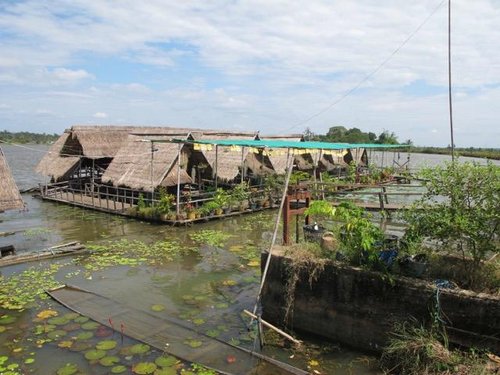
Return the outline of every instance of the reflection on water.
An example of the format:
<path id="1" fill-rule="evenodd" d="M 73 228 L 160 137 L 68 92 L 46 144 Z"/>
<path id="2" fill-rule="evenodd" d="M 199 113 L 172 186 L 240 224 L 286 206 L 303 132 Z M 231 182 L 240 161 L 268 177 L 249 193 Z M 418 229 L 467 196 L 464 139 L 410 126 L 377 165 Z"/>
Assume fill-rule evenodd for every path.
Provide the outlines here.
<path id="1" fill-rule="evenodd" d="M 175 240 L 194 250 L 177 260 L 170 262 L 156 262 L 140 261 L 137 266 L 125 265 L 99 268 L 96 261 L 86 255 L 56 261 L 30 264 L 35 267 L 46 267 L 57 262 L 63 266 L 53 275 L 58 283 L 71 283 L 99 293 L 123 304 L 147 311 L 154 305 L 163 305 L 163 314 L 180 319 L 211 336 L 251 348 L 253 341 L 252 332 L 248 332 L 241 311 L 252 307 L 257 293 L 261 269 L 251 264 L 261 249 L 268 247 L 276 213 L 271 211 L 188 227 L 173 228 L 168 226 L 152 224 L 36 199 L 24 194 L 28 209 L 24 212 L 10 211 L 0 215 L 0 232 L 12 232 L 10 236 L 0 237 L 0 245 L 14 244 L 19 252 L 36 250 L 65 242 L 99 243 L 126 238 L 130 241 L 136 239 L 149 243 L 162 240 Z M 15 352 L 18 347 L 26 347 L 36 359 L 35 373 L 42 374 L 53 373 L 67 362 L 76 363 L 81 370 L 90 373 L 106 373 L 105 367 L 87 362 L 81 352 L 68 350 L 59 339 L 46 345 L 37 346 L 36 323 L 32 322 L 41 307 L 31 307 L 17 313 L 0 310 L 0 316 L 7 314 L 18 317 L 16 321 L 7 325 L 7 331 L 0 331 L 0 354 L 26 360 L 26 350 Z M 290 359 L 292 352 L 278 347 L 265 347 L 269 353 L 305 367 L 309 359 L 319 361 L 322 373 L 349 374 L 375 374 L 368 363 L 374 358 L 309 338 L 306 346 L 310 356 L 297 355 Z M 3 146 L 19 188 L 26 189 L 44 180 L 34 174 L 33 169 L 47 147 L 34 145 L 34 150 L 18 149 L 11 146 Z M 221 246 L 213 246 L 195 240 L 194 233 L 210 233 L 223 232 L 230 235 Z M 390 233 L 400 233 L 403 226 L 396 220 L 380 219 Z M 19 273 L 30 265 L 1 268 L 3 277 Z M 45 301 L 43 307 L 58 305 Z M 120 357 L 129 368 L 132 364 Z M 18 345 L 12 345 L 13 340 L 20 340 Z M 67 310 L 59 308 L 65 315 Z"/>

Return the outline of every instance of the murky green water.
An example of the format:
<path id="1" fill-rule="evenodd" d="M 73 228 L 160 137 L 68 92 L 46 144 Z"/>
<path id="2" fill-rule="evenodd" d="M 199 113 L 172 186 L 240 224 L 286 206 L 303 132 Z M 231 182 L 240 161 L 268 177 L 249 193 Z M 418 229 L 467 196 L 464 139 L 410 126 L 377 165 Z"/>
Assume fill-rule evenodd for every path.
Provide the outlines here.
<path id="1" fill-rule="evenodd" d="M 0 239 L 0 244 L 14 244 L 19 251 L 36 251 L 51 245 L 73 241 L 109 246 L 109 242 L 125 240 L 119 251 L 109 251 L 107 247 L 90 254 L 0 268 L 1 295 L 14 291 L 18 301 L 9 300 L 7 307 L 17 307 L 21 310 L 0 309 L 0 373 L 11 374 L 21 373 L 52 374 L 63 368 L 60 373 L 72 374 L 75 366 L 81 374 L 107 374 L 117 366 L 124 366 L 127 374 L 139 363 L 152 363 L 162 355 L 160 351 L 131 348 L 136 342 L 100 327 L 85 324 L 80 316 L 67 315 L 71 312 L 49 299 L 44 299 L 43 288 L 65 283 L 73 284 L 98 293 L 128 306 L 150 313 L 156 304 L 161 311 L 152 313 L 180 319 L 192 328 L 229 342 L 252 348 L 254 335 L 246 329 L 247 319 L 241 314 L 244 308 L 251 309 L 255 301 L 260 276 L 259 257 L 261 249 L 268 248 L 277 211 L 271 211 L 181 228 L 156 225 L 39 200 L 24 195 L 29 210 L 25 212 L 10 211 L 0 215 L 0 232 L 16 232 Z M 266 353 L 304 368 L 309 366 L 324 374 L 377 374 L 371 367 L 375 359 L 362 353 L 308 338 L 304 351 L 295 353 L 291 348 L 269 345 L 264 348 Z M 8 158 L 15 177 L 22 188 L 30 187 L 35 180 L 31 169 L 42 153 L 6 146 L 4 150 Z M 161 373 L 188 373 L 191 363 L 179 362 L 172 363 L 169 358 Z M 130 245 L 134 239 L 150 245 L 162 240 L 167 250 L 163 251 L 156 246 Z M 117 346 L 98 354 L 92 349 L 108 346 Z M 186 350 L 199 344 L 185 339 Z M 43 317 L 46 310 L 57 312 L 57 316 Z M 102 340 L 111 340 L 115 343 L 102 344 Z M 165 252 L 175 258 L 170 260 Z"/>

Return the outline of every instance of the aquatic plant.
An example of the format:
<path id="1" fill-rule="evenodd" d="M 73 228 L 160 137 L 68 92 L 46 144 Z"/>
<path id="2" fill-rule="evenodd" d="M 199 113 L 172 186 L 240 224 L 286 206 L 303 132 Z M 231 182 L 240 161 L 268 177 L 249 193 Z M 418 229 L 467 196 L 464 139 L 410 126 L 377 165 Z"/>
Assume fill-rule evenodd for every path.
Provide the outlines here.
<path id="1" fill-rule="evenodd" d="M 166 355 L 156 358 L 155 361 L 156 365 L 160 367 L 170 367 L 178 363 L 179 362 L 175 357 L 171 356 L 164 356 Z"/>
<path id="2" fill-rule="evenodd" d="M 150 362 L 140 362 L 132 366 L 132 371 L 136 374 L 142 375 L 153 374 L 157 368 L 157 364 Z"/>
<path id="3" fill-rule="evenodd" d="M 212 230 L 201 230 L 197 232 L 189 234 L 190 238 L 194 241 L 200 244 L 206 244 L 212 246 L 221 248 L 224 247 L 225 243 L 229 238 L 233 237 L 233 235 L 222 231 Z"/>
<path id="4" fill-rule="evenodd" d="M 0 307 L 9 310 L 21 310 L 25 308 L 29 305 L 36 305 L 38 300 L 48 298 L 44 290 L 53 288 L 59 285 L 54 276 L 63 265 L 60 263 L 52 263 L 48 267 L 40 266 L 33 266 L 19 273 L 15 273 L 7 277 L 0 275 L 0 285 L 3 285 L 0 289 Z"/>

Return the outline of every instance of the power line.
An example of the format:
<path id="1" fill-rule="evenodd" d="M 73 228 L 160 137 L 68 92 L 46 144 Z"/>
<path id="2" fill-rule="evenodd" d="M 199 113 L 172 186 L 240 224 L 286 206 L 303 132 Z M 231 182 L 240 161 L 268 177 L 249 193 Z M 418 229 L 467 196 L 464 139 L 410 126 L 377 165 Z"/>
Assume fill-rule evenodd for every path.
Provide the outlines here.
<path id="1" fill-rule="evenodd" d="M 290 130 L 307 123 L 314 118 L 319 116 L 332 108 L 354 92 L 377 73 L 409 42 L 420 30 L 430 19 L 439 9 L 445 2 L 447 0 L 442 0 L 424 20 L 393 52 L 384 60 L 372 71 L 354 86 L 348 90 L 341 96 L 336 100 L 326 107 L 310 116 L 306 119 L 288 128 Z"/>

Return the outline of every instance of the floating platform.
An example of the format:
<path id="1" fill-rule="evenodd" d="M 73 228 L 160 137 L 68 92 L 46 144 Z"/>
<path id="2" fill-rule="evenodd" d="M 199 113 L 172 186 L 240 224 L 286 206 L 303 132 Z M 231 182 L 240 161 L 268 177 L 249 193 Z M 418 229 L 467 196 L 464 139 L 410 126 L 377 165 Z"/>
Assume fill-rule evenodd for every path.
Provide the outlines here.
<path id="1" fill-rule="evenodd" d="M 164 313 L 159 316 L 147 311 L 139 310 L 90 291 L 85 290 L 75 286 L 65 285 L 48 291 L 47 292 L 52 298 L 68 308 L 97 322 L 110 328 L 115 329 L 109 322 L 112 321 L 125 327 L 123 333 L 131 338 L 149 345 L 161 351 L 165 351 L 185 361 L 197 363 L 223 374 L 246 375 L 307 375 L 307 372 L 263 355 L 222 341 L 208 336 L 188 326 L 183 322 L 171 317 L 166 317 Z M 202 346 L 193 348 L 185 344 L 185 339 L 196 340 L 202 342 Z"/>
<path id="2" fill-rule="evenodd" d="M 45 249 L 38 251 L 20 254 L 15 254 L 0 257 L 0 267 L 5 266 L 29 262 L 55 258 L 77 254 L 87 251 L 85 247 L 78 242 L 71 242 L 69 243 L 55 246 Z"/>

